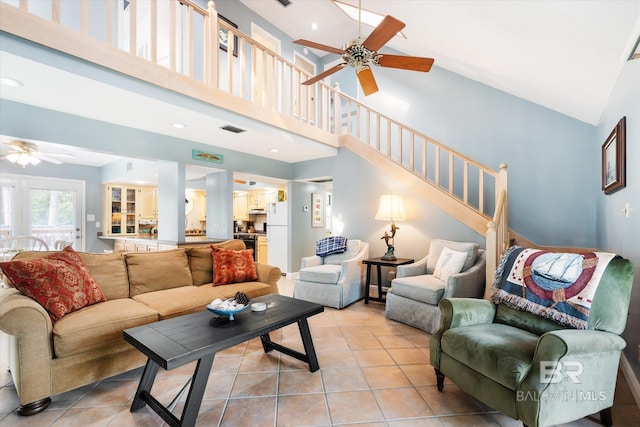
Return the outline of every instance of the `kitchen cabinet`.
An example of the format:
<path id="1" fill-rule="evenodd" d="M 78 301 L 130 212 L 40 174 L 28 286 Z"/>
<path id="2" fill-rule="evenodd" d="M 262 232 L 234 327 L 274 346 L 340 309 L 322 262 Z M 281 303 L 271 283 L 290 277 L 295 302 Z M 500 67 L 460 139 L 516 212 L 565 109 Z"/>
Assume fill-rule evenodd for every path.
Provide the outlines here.
<path id="1" fill-rule="evenodd" d="M 245 192 L 238 192 L 233 194 L 233 217 L 234 221 L 244 221 L 249 220 L 248 209 L 248 194 Z"/>
<path id="2" fill-rule="evenodd" d="M 266 235 L 260 235 L 257 239 L 257 262 L 263 264 L 268 264 L 268 241 Z"/>
<path id="3" fill-rule="evenodd" d="M 157 188 L 151 187 L 142 187 L 138 189 L 139 219 L 157 219 L 158 215 L 158 192 Z"/>
<path id="4" fill-rule="evenodd" d="M 103 231 L 108 235 L 137 235 L 137 188 L 109 184 L 104 186 L 104 200 L 105 216 L 104 214 L 105 224 Z"/>
<path id="5" fill-rule="evenodd" d="M 249 211 L 254 210 L 266 210 L 267 206 L 267 200 L 265 191 L 251 191 L 248 195 L 248 207 Z"/>

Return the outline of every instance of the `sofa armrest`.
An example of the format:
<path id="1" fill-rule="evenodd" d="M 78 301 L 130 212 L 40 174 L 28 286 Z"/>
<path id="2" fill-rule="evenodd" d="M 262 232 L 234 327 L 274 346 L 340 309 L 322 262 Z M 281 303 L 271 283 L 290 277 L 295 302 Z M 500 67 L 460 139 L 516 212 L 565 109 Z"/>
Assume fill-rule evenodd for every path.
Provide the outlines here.
<path id="1" fill-rule="evenodd" d="M 279 292 L 277 285 L 278 281 L 282 276 L 281 270 L 277 267 L 265 264 L 256 263 L 257 274 L 258 276 L 258 281 L 264 283 L 268 284 L 272 289 L 273 293 L 278 294 Z"/>
<path id="2" fill-rule="evenodd" d="M 486 272 L 486 257 L 484 252 L 478 255 L 478 259 L 474 265 L 466 271 L 451 275 L 448 279 L 447 284 L 442 298 L 481 298 L 485 292 Z"/>
<path id="3" fill-rule="evenodd" d="M 487 300 L 472 298 L 444 298 L 438 303 L 442 314 L 442 323 L 441 330 L 445 330 L 458 327 L 492 323 L 496 312 L 496 305 Z"/>
<path id="4" fill-rule="evenodd" d="M 362 261 L 369 257 L 369 247 L 368 243 L 363 242 L 359 252 L 355 257 L 342 261 L 340 277 L 338 283 L 361 282 L 363 277 Z"/>
<path id="5" fill-rule="evenodd" d="M 301 269 L 305 268 L 310 267 L 321 265 L 323 264 L 323 258 L 319 256 L 315 255 L 314 256 L 304 257 L 301 260 Z"/>
<path id="6" fill-rule="evenodd" d="M 613 405 L 613 399 L 620 355 L 626 344 L 622 338 L 615 334 L 605 331 L 565 329 L 545 333 L 540 338 L 537 345 L 531 369 L 517 390 L 518 395 L 517 404 L 519 413 L 523 422 L 531 426 L 536 415 L 572 409 L 566 403 L 595 404 L 584 413 L 593 413 Z M 544 419 L 539 419 L 540 425 L 548 425 Z M 540 406 L 545 406 L 545 410 L 541 411 Z M 581 402 L 581 398 L 590 400 Z"/>
<path id="7" fill-rule="evenodd" d="M 422 275 L 427 274 L 427 265 L 428 255 L 420 260 L 416 262 L 409 264 L 405 265 L 397 266 L 396 271 L 396 277 L 399 278 L 414 276 Z"/>
<path id="8" fill-rule="evenodd" d="M 496 312 L 496 305 L 487 300 L 472 298 L 447 298 L 440 300 L 439 305 L 442 315 L 442 319 L 440 329 L 430 338 L 430 364 L 439 370 L 440 356 L 441 352 L 440 343 L 441 337 L 447 330 L 458 327 L 492 323 Z"/>
<path id="9" fill-rule="evenodd" d="M 51 391 L 51 375 L 50 370 L 53 357 L 52 340 L 52 323 L 48 313 L 40 304 L 12 288 L 0 289 L 0 330 L 10 335 L 12 340 L 16 341 L 9 359 L 12 376 L 22 404 L 30 403 L 49 396 Z M 32 386 L 37 383 L 37 387 Z"/>

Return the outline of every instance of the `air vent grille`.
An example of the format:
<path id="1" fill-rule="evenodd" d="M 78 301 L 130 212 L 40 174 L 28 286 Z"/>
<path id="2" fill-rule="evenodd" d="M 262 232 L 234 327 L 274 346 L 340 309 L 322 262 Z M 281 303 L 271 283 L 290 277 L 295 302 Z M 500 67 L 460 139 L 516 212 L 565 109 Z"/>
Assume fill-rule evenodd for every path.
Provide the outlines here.
<path id="1" fill-rule="evenodd" d="M 243 129 L 229 125 L 224 125 L 226 126 L 222 126 L 221 129 L 234 133 L 241 133 L 246 131 L 247 130 Z"/>

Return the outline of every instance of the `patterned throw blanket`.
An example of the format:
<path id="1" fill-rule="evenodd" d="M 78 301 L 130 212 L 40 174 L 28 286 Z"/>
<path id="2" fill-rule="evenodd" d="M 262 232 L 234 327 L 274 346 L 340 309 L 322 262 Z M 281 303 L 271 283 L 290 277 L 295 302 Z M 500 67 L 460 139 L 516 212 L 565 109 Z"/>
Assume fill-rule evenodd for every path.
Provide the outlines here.
<path id="1" fill-rule="evenodd" d="M 330 236 L 321 239 L 316 242 L 316 255 L 324 257 L 328 255 L 342 253 L 347 250 L 347 238 L 339 236 Z"/>
<path id="2" fill-rule="evenodd" d="M 495 303 L 501 303 L 518 310 L 528 311 L 536 315 L 550 319 L 566 326 L 578 329 L 586 329 L 592 301 L 603 273 L 610 261 L 616 255 L 609 253 L 558 253 L 514 246 L 508 249 L 497 268 L 495 282 L 492 289 L 491 299 Z"/>

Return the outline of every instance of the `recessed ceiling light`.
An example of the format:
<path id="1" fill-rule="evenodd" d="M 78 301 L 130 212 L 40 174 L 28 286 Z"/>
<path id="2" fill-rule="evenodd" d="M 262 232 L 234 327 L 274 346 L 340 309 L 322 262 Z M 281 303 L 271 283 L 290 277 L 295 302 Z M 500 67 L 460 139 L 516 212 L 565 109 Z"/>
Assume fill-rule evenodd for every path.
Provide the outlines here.
<path id="1" fill-rule="evenodd" d="M 318 29 L 318 25 L 317 22 L 312 22 L 310 26 L 311 29 L 315 31 L 316 30 Z"/>
<path id="2" fill-rule="evenodd" d="M 24 85 L 24 83 L 18 80 L 12 78 L 6 77 L 0 77 L 0 84 L 4 85 L 5 86 L 16 87 L 20 87 Z"/>
<path id="3" fill-rule="evenodd" d="M 280 150 L 276 148 L 272 148 L 271 147 L 270 152 L 274 153 L 278 153 Z"/>
<path id="4" fill-rule="evenodd" d="M 172 126 L 175 128 L 179 129 L 183 129 L 187 127 L 186 124 L 182 123 L 172 123 Z"/>

